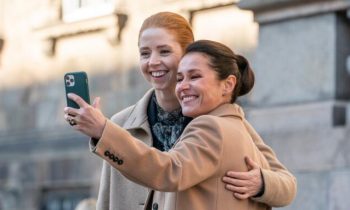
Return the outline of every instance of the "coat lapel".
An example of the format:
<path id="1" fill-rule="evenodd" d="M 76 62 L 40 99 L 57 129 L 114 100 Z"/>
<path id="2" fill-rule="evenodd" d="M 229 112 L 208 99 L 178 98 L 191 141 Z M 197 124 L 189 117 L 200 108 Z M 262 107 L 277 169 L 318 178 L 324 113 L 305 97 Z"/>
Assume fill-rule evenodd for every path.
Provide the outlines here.
<path id="1" fill-rule="evenodd" d="M 148 124 L 147 108 L 153 92 L 155 90 L 151 89 L 135 104 L 135 105 L 124 125 L 123 127 L 127 130 L 137 139 L 140 135 L 144 137 L 138 139 L 142 139 L 144 143 L 149 144 L 147 145 L 152 146 L 153 141 L 152 140 L 152 136 L 149 123 Z"/>

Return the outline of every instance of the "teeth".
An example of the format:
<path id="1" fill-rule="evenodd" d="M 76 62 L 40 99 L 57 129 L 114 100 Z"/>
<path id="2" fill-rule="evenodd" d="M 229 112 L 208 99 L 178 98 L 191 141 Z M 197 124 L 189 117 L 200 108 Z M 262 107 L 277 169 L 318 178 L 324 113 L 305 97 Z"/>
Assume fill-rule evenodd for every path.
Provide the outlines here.
<path id="1" fill-rule="evenodd" d="M 151 72 L 151 75 L 154 77 L 160 77 L 166 74 L 166 71 L 154 71 L 156 72 Z"/>
<path id="2" fill-rule="evenodd" d="M 183 102 L 185 102 L 190 101 L 196 98 L 195 96 L 185 96 L 182 98 Z"/>

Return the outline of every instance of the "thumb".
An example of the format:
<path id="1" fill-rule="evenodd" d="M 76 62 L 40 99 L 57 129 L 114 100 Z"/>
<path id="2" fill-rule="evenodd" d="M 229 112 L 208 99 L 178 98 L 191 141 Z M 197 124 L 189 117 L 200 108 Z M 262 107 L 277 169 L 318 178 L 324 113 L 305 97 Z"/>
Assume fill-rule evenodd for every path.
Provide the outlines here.
<path id="1" fill-rule="evenodd" d="M 100 109 L 100 97 L 96 97 L 93 102 L 92 106 L 97 109 Z"/>
<path id="2" fill-rule="evenodd" d="M 245 161 L 249 171 L 254 169 L 258 169 L 260 168 L 258 164 L 251 159 L 251 158 L 246 156 L 245 159 Z"/>

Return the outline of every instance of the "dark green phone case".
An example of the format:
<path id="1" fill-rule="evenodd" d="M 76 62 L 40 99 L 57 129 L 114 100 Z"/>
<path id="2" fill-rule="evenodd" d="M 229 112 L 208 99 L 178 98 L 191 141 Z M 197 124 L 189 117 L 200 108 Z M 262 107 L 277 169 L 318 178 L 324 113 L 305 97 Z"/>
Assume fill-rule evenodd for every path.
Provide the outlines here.
<path id="1" fill-rule="evenodd" d="M 70 72 L 65 74 L 64 77 L 66 95 L 67 105 L 68 107 L 79 108 L 80 108 L 79 105 L 67 97 L 68 92 L 69 93 L 74 93 L 80 96 L 85 101 L 89 104 L 90 104 L 89 90 L 88 85 L 88 78 L 86 72 Z"/>

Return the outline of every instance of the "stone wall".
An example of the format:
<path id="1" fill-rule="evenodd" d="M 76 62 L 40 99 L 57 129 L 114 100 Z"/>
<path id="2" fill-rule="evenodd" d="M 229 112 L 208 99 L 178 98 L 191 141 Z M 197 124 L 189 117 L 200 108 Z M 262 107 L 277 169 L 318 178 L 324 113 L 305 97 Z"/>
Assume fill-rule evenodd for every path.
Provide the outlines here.
<path id="1" fill-rule="evenodd" d="M 349 157 L 350 131 L 349 116 L 350 94 L 349 70 L 346 63 L 350 55 L 349 35 L 350 23 L 349 13 L 350 1 L 299 1 L 295 0 L 277 1 L 251 1 L 247 0 L 240 2 L 240 7 L 253 10 L 255 19 L 259 24 L 259 43 L 253 58 L 253 65 L 256 70 L 257 82 L 253 93 L 249 100 L 252 106 L 248 112 L 248 118 L 262 135 L 266 141 L 276 152 L 281 161 L 296 175 L 298 182 L 298 195 L 291 205 L 282 209 L 335 210 L 347 210 L 350 203 L 344 196 L 348 194 L 350 166 Z"/>

